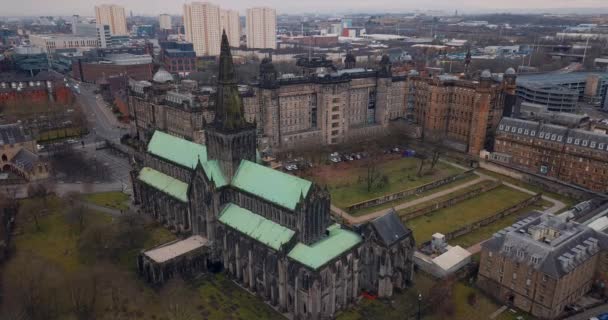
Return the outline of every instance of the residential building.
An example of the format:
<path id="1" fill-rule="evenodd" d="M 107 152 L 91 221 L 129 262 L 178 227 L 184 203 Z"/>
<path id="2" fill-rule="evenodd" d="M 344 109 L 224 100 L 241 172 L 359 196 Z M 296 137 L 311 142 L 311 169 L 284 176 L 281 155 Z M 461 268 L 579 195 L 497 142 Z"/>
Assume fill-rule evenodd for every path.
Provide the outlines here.
<path id="1" fill-rule="evenodd" d="M 30 43 L 34 46 L 42 49 L 45 53 L 50 54 L 56 49 L 71 48 L 94 48 L 98 47 L 98 37 L 94 35 L 92 36 L 81 36 L 69 34 L 34 34 L 29 36 Z"/>
<path id="2" fill-rule="evenodd" d="M 492 160 L 500 162 L 523 169 L 530 172 L 547 176 L 599 192 L 608 192 L 608 134 L 534 121 L 504 117 L 496 131 L 494 147 L 495 152 L 490 156 Z"/>
<path id="3" fill-rule="evenodd" d="M 240 43 L 241 29 L 240 23 L 240 19 L 238 11 L 232 10 L 228 10 L 220 9 L 220 25 L 221 29 L 225 31 L 231 45 L 235 47 L 239 47 Z"/>
<path id="4" fill-rule="evenodd" d="M 127 27 L 125 11 L 124 7 L 116 5 L 108 4 L 104 4 L 99 6 L 95 6 L 96 22 L 99 25 L 106 25 L 110 26 L 110 30 L 112 35 L 119 36 L 125 36 L 129 34 Z"/>
<path id="5" fill-rule="evenodd" d="M 184 24 L 186 41 L 192 43 L 197 56 L 215 56 L 219 55 L 220 51 L 221 28 L 220 23 L 220 10 L 218 6 L 207 2 L 191 2 L 183 5 L 184 13 Z"/>
<path id="6" fill-rule="evenodd" d="M 170 15 L 168 14 L 162 14 L 160 15 L 159 16 L 159 26 L 161 30 L 171 30 L 172 28 L 172 19 Z"/>
<path id="7" fill-rule="evenodd" d="M 205 146 L 156 130 L 145 150 L 135 158 L 142 159 L 135 163 L 131 174 L 135 201 L 142 206 L 142 211 L 148 213 L 172 231 L 188 237 L 141 252 L 137 260 L 137 272 L 150 284 L 161 284 L 178 275 L 186 278 L 212 270 L 224 270 L 229 277 L 289 317 L 295 319 L 328 319 L 357 302 L 362 290 L 389 299 L 397 290 L 406 288 L 412 279 L 415 244 L 411 231 L 403 225 L 394 210 L 354 229 L 331 221 L 329 191 L 309 181 L 257 164 L 256 126 L 246 120 L 227 38 L 224 33 L 222 40 L 214 119 L 205 132 Z"/>
<path id="8" fill-rule="evenodd" d="M 589 227 L 549 214 L 536 213 L 496 233 L 488 240 L 482 243 L 481 257 L 477 281 L 477 286 L 494 298 L 511 307 L 515 307 L 542 319 L 555 319 L 560 317 L 567 306 L 575 303 L 588 292 L 599 275 L 606 271 L 606 250 L 608 243 L 606 234 L 595 231 Z"/>
<path id="9" fill-rule="evenodd" d="M 247 8 L 246 23 L 246 30 L 247 48 L 259 48 L 276 49 L 276 13 L 275 9 L 264 7 Z"/>

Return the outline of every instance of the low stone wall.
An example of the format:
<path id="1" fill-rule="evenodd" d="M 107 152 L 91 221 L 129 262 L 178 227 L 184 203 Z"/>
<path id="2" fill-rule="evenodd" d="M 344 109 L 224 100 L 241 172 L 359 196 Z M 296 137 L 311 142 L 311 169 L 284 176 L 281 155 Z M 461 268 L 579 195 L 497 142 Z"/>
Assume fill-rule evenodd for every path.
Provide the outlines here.
<path id="1" fill-rule="evenodd" d="M 495 181 L 490 184 L 484 185 L 469 191 L 463 194 L 457 195 L 451 198 L 438 202 L 404 214 L 399 217 L 404 221 L 428 214 L 441 209 L 449 207 L 461 202 L 475 197 L 480 194 L 493 190 L 502 185 L 502 181 Z"/>
<path id="2" fill-rule="evenodd" d="M 464 178 L 473 174 L 474 169 L 470 169 L 462 173 L 447 177 L 442 179 L 436 180 L 421 186 L 394 193 L 376 198 L 357 203 L 346 207 L 347 211 L 351 212 L 355 210 L 381 205 L 388 202 L 401 199 L 406 197 L 428 191 L 433 189 Z"/>
<path id="3" fill-rule="evenodd" d="M 480 161 L 479 166 L 484 169 L 510 177 L 542 188 L 545 190 L 567 196 L 582 201 L 594 196 L 605 197 L 607 195 L 600 193 L 591 191 L 582 187 L 564 182 L 557 179 L 530 172 L 510 165 L 491 161 Z"/>
<path id="4" fill-rule="evenodd" d="M 538 193 L 518 203 L 495 214 L 491 216 L 462 227 L 458 229 L 445 234 L 445 240 L 448 241 L 457 237 L 465 235 L 470 233 L 482 227 L 486 226 L 514 213 L 537 202 L 541 200 L 542 194 Z M 419 249 L 430 245 L 430 241 L 419 244 Z"/>

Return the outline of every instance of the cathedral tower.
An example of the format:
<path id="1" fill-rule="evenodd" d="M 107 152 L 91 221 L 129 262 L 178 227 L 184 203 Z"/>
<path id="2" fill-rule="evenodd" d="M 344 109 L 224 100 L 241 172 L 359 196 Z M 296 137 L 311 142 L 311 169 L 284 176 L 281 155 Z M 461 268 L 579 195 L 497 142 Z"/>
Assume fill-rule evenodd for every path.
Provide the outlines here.
<path id="1" fill-rule="evenodd" d="M 256 131 L 255 125 L 245 121 L 243 103 L 238 88 L 235 75 L 235 70 L 226 33 L 223 31 L 221 46 L 218 83 L 217 85 L 215 119 L 207 128 L 205 132 L 208 156 L 209 160 L 218 160 L 225 177 L 230 181 L 242 160 L 256 161 Z"/>

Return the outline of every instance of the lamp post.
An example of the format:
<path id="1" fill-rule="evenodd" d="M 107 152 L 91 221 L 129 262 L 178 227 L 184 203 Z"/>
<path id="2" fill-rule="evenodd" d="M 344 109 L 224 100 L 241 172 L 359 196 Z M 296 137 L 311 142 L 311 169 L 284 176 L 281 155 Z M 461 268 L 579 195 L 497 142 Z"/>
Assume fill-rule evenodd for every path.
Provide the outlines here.
<path id="1" fill-rule="evenodd" d="M 419 293 L 418 296 L 418 310 L 417 319 L 420 320 L 421 318 L 421 308 L 422 294 Z"/>

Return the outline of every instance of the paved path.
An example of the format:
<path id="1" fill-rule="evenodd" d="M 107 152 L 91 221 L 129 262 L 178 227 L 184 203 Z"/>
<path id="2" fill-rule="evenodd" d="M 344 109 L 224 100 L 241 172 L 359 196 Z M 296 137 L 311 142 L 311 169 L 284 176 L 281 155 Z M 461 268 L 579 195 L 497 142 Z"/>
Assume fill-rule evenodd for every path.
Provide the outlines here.
<path id="1" fill-rule="evenodd" d="M 446 195 L 454 192 L 485 181 L 495 181 L 499 179 L 476 171 L 474 173 L 479 178 L 456 186 L 433 193 L 424 197 L 402 203 L 391 208 L 384 209 L 359 216 L 354 216 L 339 208 L 331 204 L 331 210 L 337 215 L 343 218 L 345 222 L 352 225 L 366 222 L 381 216 L 393 209 L 397 211 L 405 209 Z M 553 214 L 567 206 L 561 201 L 542 195 L 542 199 L 550 202 L 554 205 L 545 211 L 545 212 Z M 532 195 L 536 192 L 515 185 L 507 182 L 503 182 L 504 185 Z M 462 170 L 468 170 L 469 168 L 441 159 L 440 161 L 447 164 Z"/>

